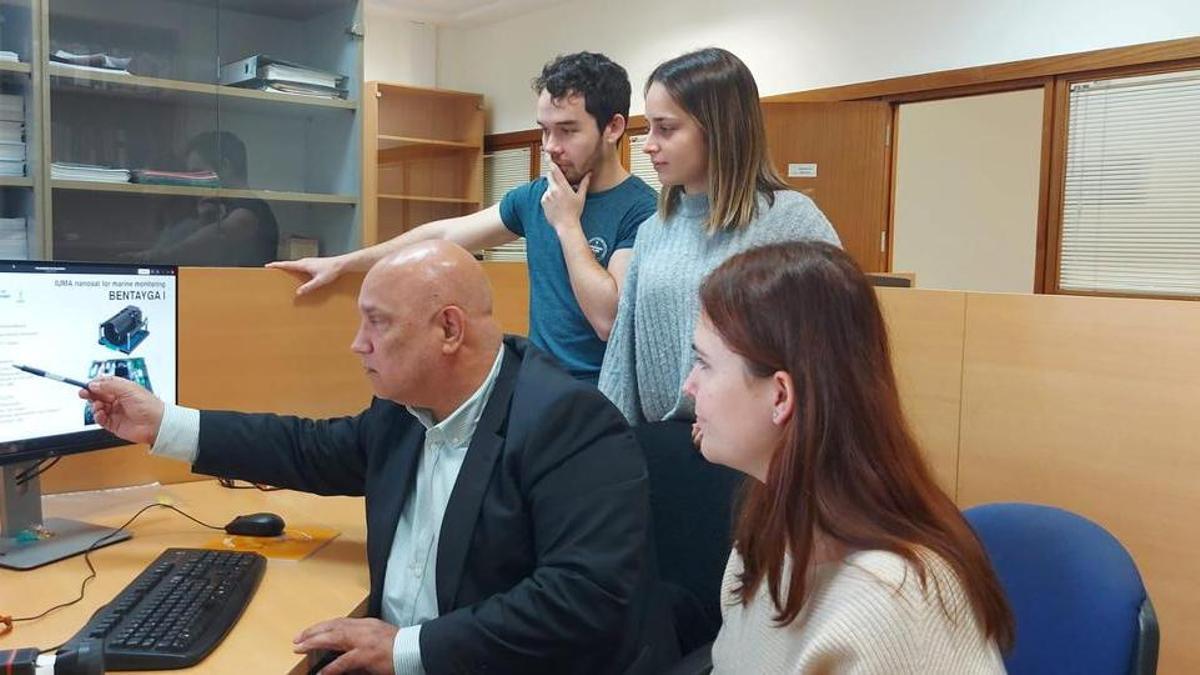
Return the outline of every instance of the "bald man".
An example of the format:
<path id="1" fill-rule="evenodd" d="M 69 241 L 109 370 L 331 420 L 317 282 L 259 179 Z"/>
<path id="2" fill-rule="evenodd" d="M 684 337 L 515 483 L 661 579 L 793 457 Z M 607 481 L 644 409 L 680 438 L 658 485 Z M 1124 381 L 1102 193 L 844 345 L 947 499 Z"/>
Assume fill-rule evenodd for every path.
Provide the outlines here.
<path id="1" fill-rule="evenodd" d="M 490 287 L 480 266 L 464 249 L 443 240 L 412 245 L 379 262 L 366 275 L 359 294 L 360 326 L 352 344 L 376 395 L 369 408 L 355 417 L 310 420 L 272 415 L 201 411 L 166 405 L 135 383 L 115 378 L 98 378 L 80 395 L 91 400 L 97 422 L 123 439 L 151 444 L 153 454 L 189 461 L 195 472 L 243 479 L 326 495 L 365 495 L 371 589 L 367 619 L 333 619 L 306 629 L 294 640 L 297 652 L 342 652 L 323 673 L 583 673 L 654 672 L 672 657 L 673 641 L 646 637 L 664 626 L 649 617 L 649 575 L 644 557 L 648 510 L 646 470 L 638 447 L 619 412 L 592 386 L 573 379 L 550 358 L 520 338 L 504 336 L 493 318 Z"/>

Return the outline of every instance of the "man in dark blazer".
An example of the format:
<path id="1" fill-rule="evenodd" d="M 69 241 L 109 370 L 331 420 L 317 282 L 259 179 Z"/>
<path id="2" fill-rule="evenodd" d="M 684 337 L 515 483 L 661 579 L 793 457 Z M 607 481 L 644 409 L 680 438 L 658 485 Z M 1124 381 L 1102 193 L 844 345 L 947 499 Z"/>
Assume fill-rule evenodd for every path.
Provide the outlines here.
<path id="1" fill-rule="evenodd" d="M 647 556 L 648 498 L 644 460 L 620 413 L 593 387 L 570 378 L 555 362 L 522 339 L 503 335 L 492 317 L 490 288 L 480 265 L 460 247 L 441 241 L 414 245 L 377 264 L 365 278 L 359 295 L 360 327 L 352 348 L 362 361 L 377 397 L 357 417 L 311 420 L 272 415 L 198 411 L 167 405 L 131 382 L 115 378 L 96 379 L 81 396 L 91 400 L 98 423 L 127 440 L 153 444 L 153 453 L 191 461 L 196 472 L 241 478 L 325 495 L 366 495 L 370 581 L 369 619 L 335 619 L 306 629 L 297 639 L 296 651 L 343 651 L 323 672 L 530 673 L 655 672 L 674 656 L 669 630 L 651 613 Z"/>

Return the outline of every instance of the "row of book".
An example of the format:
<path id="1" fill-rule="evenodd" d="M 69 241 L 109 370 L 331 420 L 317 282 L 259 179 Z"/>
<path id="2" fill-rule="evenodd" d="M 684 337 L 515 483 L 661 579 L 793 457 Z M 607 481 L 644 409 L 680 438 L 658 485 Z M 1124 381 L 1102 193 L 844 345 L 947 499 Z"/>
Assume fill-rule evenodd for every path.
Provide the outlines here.
<path id="1" fill-rule="evenodd" d="M 24 176 L 26 172 L 26 157 L 24 96 L 18 94 L 0 94 L 0 176 Z"/>
<path id="2" fill-rule="evenodd" d="M 28 246 L 27 223 L 26 218 L 20 217 L 18 218 L 0 218 L 0 259 L 13 260 L 23 260 L 28 258 Z"/>

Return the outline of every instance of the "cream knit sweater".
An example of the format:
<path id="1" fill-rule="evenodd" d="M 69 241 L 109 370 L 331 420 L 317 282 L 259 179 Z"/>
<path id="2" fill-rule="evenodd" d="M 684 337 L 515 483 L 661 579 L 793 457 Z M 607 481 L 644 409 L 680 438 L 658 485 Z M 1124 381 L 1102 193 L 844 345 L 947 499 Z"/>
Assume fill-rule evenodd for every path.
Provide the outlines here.
<path id="1" fill-rule="evenodd" d="M 927 553 L 927 588 L 923 588 L 913 567 L 901 557 L 887 551 L 863 551 L 850 555 L 843 561 L 816 567 L 809 599 L 793 623 L 779 628 L 774 620 L 776 611 L 763 582 L 752 602 L 743 607 L 732 594 L 744 564 L 735 549 L 729 558 L 722 587 L 723 624 L 712 650 L 714 673 L 760 674 L 783 673 L 858 674 L 989 674 L 1006 672 L 995 641 L 985 639 L 956 577 L 940 558 Z M 939 586 L 948 612 L 942 609 L 936 590 Z"/>

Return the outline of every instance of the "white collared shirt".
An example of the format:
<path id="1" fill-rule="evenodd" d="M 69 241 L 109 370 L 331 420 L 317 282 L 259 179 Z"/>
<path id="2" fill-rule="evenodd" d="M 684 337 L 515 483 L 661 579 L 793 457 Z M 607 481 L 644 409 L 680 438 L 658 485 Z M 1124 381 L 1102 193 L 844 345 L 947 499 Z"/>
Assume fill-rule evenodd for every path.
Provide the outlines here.
<path id="1" fill-rule="evenodd" d="M 478 389 L 448 417 L 436 424 L 428 410 L 406 407 L 427 431 L 417 464 L 413 491 L 404 506 L 396 527 L 383 581 L 382 620 L 400 628 L 393 643 L 393 665 L 397 675 L 423 675 L 419 644 L 420 625 L 438 616 L 437 591 L 435 574 L 437 549 L 442 521 L 454 486 L 479 420 L 485 408 L 500 370 L 505 350 L 501 344 L 489 374 Z M 152 454 L 193 463 L 198 452 L 199 430 L 199 411 L 167 404 L 157 438 L 151 450 Z"/>

